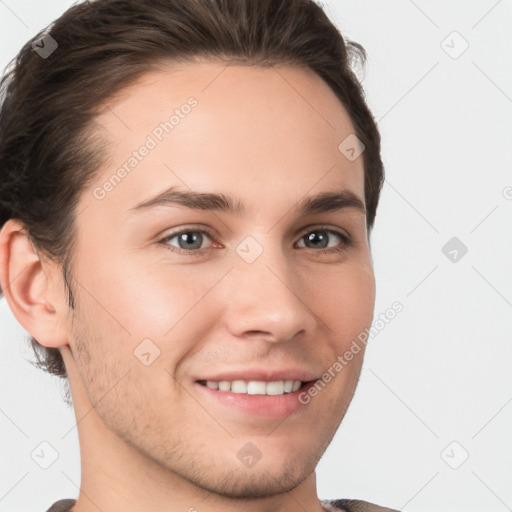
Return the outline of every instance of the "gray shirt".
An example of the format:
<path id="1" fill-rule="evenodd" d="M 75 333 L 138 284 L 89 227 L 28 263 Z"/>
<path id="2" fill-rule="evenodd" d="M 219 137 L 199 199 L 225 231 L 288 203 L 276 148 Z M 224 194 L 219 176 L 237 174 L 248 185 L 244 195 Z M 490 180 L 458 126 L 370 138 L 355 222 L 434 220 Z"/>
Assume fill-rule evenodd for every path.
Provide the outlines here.
<path id="1" fill-rule="evenodd" d="M 365 501 L 341 499 L 342 500 L 320 500 L 326 512 L 334 511 L 335 512 L 339 511 L 346 512 L 399 512 L 399 511 L 379 506 Z M 54 503 L 46 512 L 69 512 L 70 508 L 77 502 L 73 499 L 63 499 Z"/>

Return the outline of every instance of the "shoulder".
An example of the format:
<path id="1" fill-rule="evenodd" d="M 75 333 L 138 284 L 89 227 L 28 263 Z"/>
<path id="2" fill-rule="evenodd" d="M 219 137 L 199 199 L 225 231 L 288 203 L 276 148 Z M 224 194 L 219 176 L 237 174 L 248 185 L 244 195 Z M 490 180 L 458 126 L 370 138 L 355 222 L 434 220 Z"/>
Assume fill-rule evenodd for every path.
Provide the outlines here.
<path id="1" fill-rule="evenodd" d="M 46 512 L 69 512 L 71 508 L 76 502 L 76 500 L 72 499 L 63 499 L 54 503 Z"/>
<path id="2" fill-rule="evenodd" d="M 339 511 L 350 512 L 399 512 L 399 511 L 385 507 L 380 506 L 366 501 L 346 499 L 342 499 L 338 500 L 323 500 L 321 504 L 327 505 L 326 510 L 335 512 Z"/>

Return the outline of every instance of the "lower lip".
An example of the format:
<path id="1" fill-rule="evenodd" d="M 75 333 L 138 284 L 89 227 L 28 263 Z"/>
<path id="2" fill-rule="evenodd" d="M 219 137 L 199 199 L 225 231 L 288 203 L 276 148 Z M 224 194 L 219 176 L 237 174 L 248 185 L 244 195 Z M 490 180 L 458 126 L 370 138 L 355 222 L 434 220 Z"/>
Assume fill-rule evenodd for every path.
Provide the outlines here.
<path id="1" fill-rule="evenodd" d="M 195 384 L 206 397 L 238 411 L 255 416 L 274 419 L 280 419 L 303 410 L 307 404 L 303 404 L 299 399 L 299 395 L 305 392 L 316 383 L 313 381 L 305 384 L 295 392 L 287 393 L 280 395 L 254 395 L 215 390 L 196 382 Z"/>

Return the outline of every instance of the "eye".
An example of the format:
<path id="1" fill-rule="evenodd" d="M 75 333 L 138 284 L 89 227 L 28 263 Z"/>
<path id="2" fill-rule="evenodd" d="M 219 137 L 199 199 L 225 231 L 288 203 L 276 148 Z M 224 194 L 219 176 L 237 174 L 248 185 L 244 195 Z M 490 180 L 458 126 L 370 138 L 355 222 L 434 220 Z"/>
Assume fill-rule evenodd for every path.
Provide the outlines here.
<path id="1" fill-rule="evenodd" d="M 202 246 L 205 238 L 211 239 L 212 235 L 208 231 L 202 230 L 183 230 L 179 232 L 173 233 L 158 242 L 166 246 L 171 250 L 183 254 L 194 254 L 202 253 L 204 249 Z M 175 239 L 177 246 L 169 242 Z"/>
<path id="2" fill-rule="evenodd" d="M 341 232 L 323 227 L 318 227 L 317 229 L 311 230 L 301 237 L 300 241 L 305 240 L 307 244 L 311 244 L 306 248 L 321 249 L 332 249 L 324 251 L 325 252 L 341 251 L 346 249 L 350 246 L 352 241 L 348 236 Z M 329 245 L 334 236 L 334 239 L 338 238 L 341 242 L 336 243 Z"/>

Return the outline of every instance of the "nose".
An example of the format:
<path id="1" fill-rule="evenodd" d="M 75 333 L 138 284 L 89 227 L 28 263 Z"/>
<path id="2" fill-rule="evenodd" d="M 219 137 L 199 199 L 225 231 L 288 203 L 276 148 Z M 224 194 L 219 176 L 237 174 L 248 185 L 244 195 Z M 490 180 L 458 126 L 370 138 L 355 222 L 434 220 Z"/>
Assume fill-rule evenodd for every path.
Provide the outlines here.
<path id="1" fill-rule="evenodd" d="M 314 304 L 309 304 L 304 282 L 299 274 L 287 260 L 280 247 L 271 248 L 269 243 L 253 263 L 243 256 L 235 255 L 234 267 L 231 271 L 225 289 L 227 307 L 224 311 L 224 318 L 232 336 L 256 338 L 273 343 L 284 342 L 312 333 L 320 320 L 316 313 Z"/>

